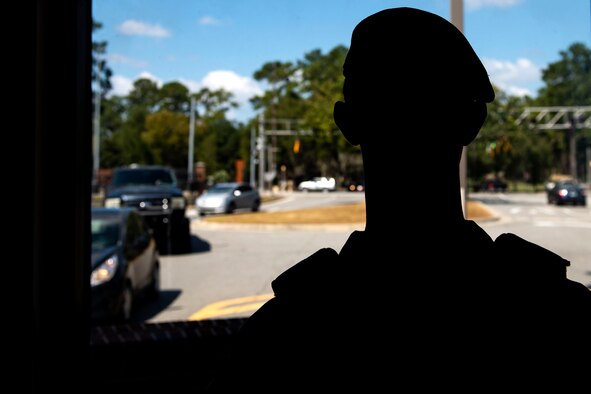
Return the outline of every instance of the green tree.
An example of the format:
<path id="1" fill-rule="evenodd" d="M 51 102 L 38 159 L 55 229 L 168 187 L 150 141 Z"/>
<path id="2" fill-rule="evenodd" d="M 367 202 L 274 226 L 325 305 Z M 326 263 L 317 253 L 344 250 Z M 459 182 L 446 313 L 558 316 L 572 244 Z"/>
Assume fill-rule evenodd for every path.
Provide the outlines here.
<path id="1" fill-rule="evenodd" d="M 266 63 L 254 73 L 254 78 L 258 81 L 269 87 L 262 96 L 254 96 L 251 100 L 254 110 L 261 110 L 264 116 L 266 130 L 283 129 L 289 128 L 294 129 L 303 128 L 302 124 L 297 122 L 302 120 L 304 112 L 304 100 L 301 95 L 302 70 L 291 62 L 274 61 Z M 293 144 L 296 137 L 283 137 L 271 136 L 267 142 L 273 149 L 275 168 L 268 169 L 278 173 L 278 167 L 282 164 L 286 164 L 293 177 L 293 169 L 299 164 L 293 152 Z M 257 123 L 250 123 L 250 127 L 258 127 Z M 245 138 L 249 131 L 245 130 Z M 241 145 L 245 146 L 245 139 Z M 291 122 L 288 127 L 287 120 Z"/>
<path id="2" fill-rule="evenodd" d="M 152 80 L 145 78 L 140 78 L 133 83 L 133 88 L 130 92 L 127 97 L 129 107 L 131 108 L 135 107 L 141 109 L 144 114 L 157 111 L 157 104 L 161 101 L 161 96 L 157 84 Z"/>
<path id="3" fill-rule="evenodd" d="M 273 119 L 289 119 L 294 121 L 291 125 L 291 129 L 311 130 L 313 134 L 297 137 L 271 137 L 269 142 L 277 151 L 275 165 L 287 164 L 288 176 L 303 177 L 322 174 L 337 174 L 343 171 L 342 158 L 348 154 L 358 154 L 358 151 L 349 145 L 338 130 L 333 120 L 332 112 L 335 101 L 342 99 L 342 65 L 348 49 L 343 46 L 337 46 L 326 54 L 318 49 L 306 53 L 303 58 L 295 63 L 274 61 L 264 64 L 253 76 L 270 87 L 263 95 L 255 97 L 251 100 L 255 109 L 262 109 L 266 121 L 265 128 L 286 128 L 286 123 L 274 124 Z"/>
<path id="4" fill-rule="evenodd" d="M 122 97 L 118 96 L 112 96 L 101 101 L 102 112 L 101 117 L 101 143 L 100 147 L 101 161 L 102 168 L 112 168 L 126 164 L 123 160 L 125 147 L 118 144 L 115 137 L 125 124 L 124 118 L 127 108 L 126 100 Z"/>
<path id="5" fill-rule="evenodd" d="M 266 63 L 258 70 L 254 72 L 254 77 L 257 81 L 262 82 L 269 86 L 269 89 L 264 92 L 263 96 L 256 96 L 250 100 L 255 110 L 263 109 L 266 119 L 280 118 L 283 119 L 296 119 L 300 118 L 303 112 L 302 103 L 302 99 L 299 92 L 301 76 L 301 70 L 291 62 L 284 62 L 274 61 Z"/>
<path id="6" fill-rule="evenodd" d="M 542 70 L 542 78 L 545 83 L 545 87 L 541 88 L 538 95 L 537 104 L 543 106 L 576 106 L 591 105 L 591 50 L 583 43 L 578 42 L 570 45 L 568 49 L 564 51 L 560 51 L 560 60 L 550 64 L 546 69 Z"/>
<path id="7" fill-rule="evenodd" d="M 303 117 L 305 125 L 309 126 L 314 132 L 312 138 L 304 138 L 302 143 L 313 145 L 313 153 L 316 158 L 314 173 L 323 174 L 334 176 L 343 172 L 344 168 L 342 158 L 353 155 L 359 155 L 358 149 L 351 146 L 342 135 L 335 124 L 333 117 L 333 111 L 334 103 L 343 98 L 342 89 L 344 78 L 342 74 L 342 68 L 348 49 L 340 44 L 325 54 L 317 49 L 307 53 L 299 64 L 303 71 L 302 96 L 306 97 Z M 302 148 L 302 154 L 306 154 Z"/>
<path id="8" fill-rule="evenodd" d="M 191 95 L 195 100 L 198 117 L 202 119 L 218 119 L 225 116 L 230 109 L 238 107 L 238 103 L 234 100 L 232 93 L 223 89 L 213 90 L 205 87 Z"/>
<path id="9" fill-rule="evenodd" d="M 97 41 L 93 40 L 92 45 L 92 81 L 96 84 L 97 80 L 100 87 L 101 97 L 105 97 L 112 88 L 110 79 L 112 76 L 112 71 L 107 64 L 106 57 L 107 41 Z M 92 31 L 93 33 L 102 28 L 102 23 L 93 20 Z M 95 85 L 95 91 L 99 87 Z"/>
<path id="10" fill-rule="evenodd" d="M 134 82 L 133 88 L 126 97 L 113 96 L 102 101 L 103 113 L 101 117 L 101 161 L 104 167 L 112 167 L 134 163 L 147 164 L 152 163 L 152 154 L 142 139 L 142 133 L 145 128 L 146 117 L 156 109 L 159 101 L 159 88 L 153 80 L 141 78 Z"/>
<path id="11" fill-rule="evenodd" d="M 163 110 L 158 112 L 147 115 L 145 123 L 145 129 L 141 135 L 142 140 L 150 151 L 153 160 L 153 164 L 162 164 L 171 166 L 177 168 L 183 168 L 187 165 L 188 150 L 189 118 L 184 114 L 167 110 Z"/>
<path id="12" fill-rule="evenodd" d="M 190 106 L 189 89 L 181 83 L 175 81 L 163 84 L 163 85 L 159 90 L 159 96 L 158 106 L 160 111 L 168 111 L 189 114 Z"/>
<path id="13" fill-rule="evenodd" d="M 544 87 L 540 89 L 536 105 L 541 106 L 591 106 L 591 49 L 581 42 L 575 42 L 564 51 L 560 51 L 560 60 L 551 64 L 542 71 L 542 78 L 545 83 Z M 547 131 L 547 135 L 551 145 L 551 151 L 554 158 L 554 171 L 568 173 L 568 132 L 560 131 Z M 588 169 L 586 152 L 591 144 L 590 134 L 591 130 L 580 130 L 574 137 L 576 146 L 576 161 L 579 169 L 578 173 L 585 176 Z"/>
<path id="14" fill-rule="evenodd" d="M 547 134 L 537 132 L 530 129 L 525 125 L 518 125 L 516 121 L 526 106 L 531 106 L 533 100 L 529 97 L 517 97 L 508 95 L 503 91 L 495 86 L 496 97 L 494 102 L 488 104 L 488 116 L 477 138 L 468 148 L 468 174 L 472 185 L 479 185 L 485 176 L 489 175 L 502 176 L 510 180 L 526 180 L 533 183 L 539 183 L 547 174 L 551 166 L 549 138 Z"/>

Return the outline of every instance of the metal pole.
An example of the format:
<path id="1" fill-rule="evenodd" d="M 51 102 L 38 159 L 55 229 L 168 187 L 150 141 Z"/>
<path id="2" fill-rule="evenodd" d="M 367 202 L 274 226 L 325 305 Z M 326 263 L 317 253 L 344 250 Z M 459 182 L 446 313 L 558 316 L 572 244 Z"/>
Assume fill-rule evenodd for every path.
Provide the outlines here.
<path id="1" fill-rule="evenodd" d="M 259 142 L 258 146 L 259 152 L 259 186 L 258 184 L 260 194 L 263 194 L 265 189 L 264 181 L 265 169 L 265 155 L 266 143 L 264 123 L 264 115 L 262 112 L 259 117 Z"/>
<path id="2" fill-rule="evenodd" d="M 463 148 L 459 166 L 460 174 L 460 188 L 462 203 L 462 208 L 464 213 L 464 217 L 468 216 L 467 215 L 467 197 L 468 193 L 467 182 L 467 146 Z M 451 0 L 451 21 L 463 34 L 463 0 Z"/>
<path id="3" fill-rule="evenodd" d="M 193 165 L 194 159 L 194 145 L 195 123 L 195 98 L 191 96 L 190 113 L 190 122 L 188 148 L 187 176 L 187 187 L 193 182 L 194 163 Z"/>
<path id="4" fill-rule="evenodd" d="M 577 119 L 574 113 L 571 118 L 571 126 L 569 130 L 567 130 L 567 135 L 569 147 L 569 170 L 570 174 L 573 179 L 578 179 L 577 175 L 576 154 L 576 125 Z"/>
<path id="5" fill-rule="evenodd" d="M 251 186 L 255 187 L 255 172 L 256 150 L 256 132 L 254 127 L 251 128 L 250 145 L 250 182 Z"/>

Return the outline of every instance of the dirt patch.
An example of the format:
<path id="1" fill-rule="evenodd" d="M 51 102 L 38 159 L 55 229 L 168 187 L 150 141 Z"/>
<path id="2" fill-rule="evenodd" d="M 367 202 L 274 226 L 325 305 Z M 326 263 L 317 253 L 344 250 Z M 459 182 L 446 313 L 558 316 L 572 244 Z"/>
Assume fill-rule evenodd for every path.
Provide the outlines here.
<path id="1" fill-rule="evenodd" d="M 475 201 L 467 201 L 467 219 L 472 220 L 477 220 L 488 219 L 494 217 L 495 215 L 493 211 L 481 202 Z"/>
<path id="2" fill-rule="evenodd" d="M 365 203 L 343 205 L 331 207 L 275 212 L 238 213 L 230 215 L 208 216 L 202 220 L 213 223 L 276 224 L 348 224 L 365 223 Z M 493 216 L 493 212 L 483 204 L 475 201 L 468 201 L 467 206 L 468 219 L 473 220 L 478 220 L 488 218 Z"/>

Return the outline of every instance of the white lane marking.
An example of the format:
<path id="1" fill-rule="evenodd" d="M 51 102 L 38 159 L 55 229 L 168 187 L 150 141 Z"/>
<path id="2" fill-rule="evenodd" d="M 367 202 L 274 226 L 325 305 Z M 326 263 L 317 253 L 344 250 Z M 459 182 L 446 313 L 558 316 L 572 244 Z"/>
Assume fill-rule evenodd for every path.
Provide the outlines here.
<path id="1" fill-rule="evenodd" d="M 540 227 L 561 227 L 580 228 L 591 229 L 591 223 L 580 222 L 564 221 L 557 222 L 553 221 L 536 221 L 535 220 L 534 225 Z"/>

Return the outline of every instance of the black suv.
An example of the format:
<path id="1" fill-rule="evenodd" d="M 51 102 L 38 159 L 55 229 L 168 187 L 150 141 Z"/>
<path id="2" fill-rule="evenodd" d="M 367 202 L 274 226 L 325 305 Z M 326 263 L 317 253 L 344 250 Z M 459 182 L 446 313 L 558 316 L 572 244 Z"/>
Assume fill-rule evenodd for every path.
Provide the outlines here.
<path id="1" fill-rule="evenodd" d="M 189 220 L 186 216 L 186 200 L 177 184 L 176 176 L 173 169 L 165 166 L 147 165 L 132 165 L 125 167 L 119 167 L 114 170 L 112 180 L 105 197 L 104 206 L 109 207 L 134 207 L 142 215 L 153 230 L 159 249 L 162 253 L 183 252 L 188 252 L 190 248 L 190 237 Z"/>

